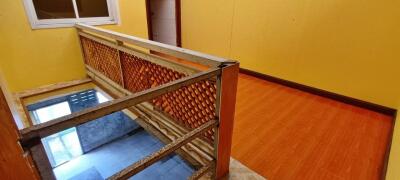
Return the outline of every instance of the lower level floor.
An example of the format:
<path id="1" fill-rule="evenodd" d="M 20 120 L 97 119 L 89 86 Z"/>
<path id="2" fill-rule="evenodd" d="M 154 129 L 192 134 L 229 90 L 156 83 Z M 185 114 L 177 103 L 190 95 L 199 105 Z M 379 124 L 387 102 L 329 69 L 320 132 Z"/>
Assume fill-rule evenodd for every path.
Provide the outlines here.
<path id="1" fill-rule="evenodd" d="M 122 170 L 128 166 L 158 150 L 164 146 L 163 143 L 143 130 L 141 130 L 132 135 L 126 135 L 126 136 L 104 145 L 63 164 L 54 169 L 55 176 L 59 180 L 69 179 L 74 180 L 82 180 L 86 179 L 95 180 L 103 180 Z M 177 179 L 187 179 L 195 170 L 190 166 L 178 155 L 172 155 L 154 164 L 131 178 L 132 179 Z"/>

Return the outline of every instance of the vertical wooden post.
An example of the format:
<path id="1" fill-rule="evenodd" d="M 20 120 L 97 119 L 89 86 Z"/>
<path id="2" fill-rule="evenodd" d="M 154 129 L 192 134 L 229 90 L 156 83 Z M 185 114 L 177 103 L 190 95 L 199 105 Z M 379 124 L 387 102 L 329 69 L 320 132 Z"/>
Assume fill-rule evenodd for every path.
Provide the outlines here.
<path id="1" fill-rule="evenodd" d="M 36 139 L 41 142 L 37 144 L 30 148 L 30 153 L 35 164 L 37 169 L 38 170 L 42 180 L 54 180 L 56 179 L 51 165 L 44 148 L 43 144 L 42 144 L 40 139 Z"/>
<path id="2" fill-rule="evenodd" d="M 220 96 L 217 100 L 217 108 L 219 105 L 219 110 L 217 109 L 219 119 L 219 129 L 218 129 L 215 141 L 217 147 L 216 150 L 216 170 L 215 175 L 216 179 L 220 179 L 224 177 L 228 174 L 230 161 L 232 138 L 233 128 L 235 108 L 237 87 L 239 68 L 239 62 L 234 64 L 230 64 L 222 68 L 221 78 L 219 79 L 220 83 Z"/>
<path id="3" fill-rule="evenodd" d="M 84 50 L 82 44 L 81 35 L 80 37 L 79 32 L 83 32 L 82 31 L 81 29 L 76 29 L 77 33 L 77 37 L 78 41 L 81 54 L 82 62 L 83 60 L 84 64 L 86 64 Z"/>

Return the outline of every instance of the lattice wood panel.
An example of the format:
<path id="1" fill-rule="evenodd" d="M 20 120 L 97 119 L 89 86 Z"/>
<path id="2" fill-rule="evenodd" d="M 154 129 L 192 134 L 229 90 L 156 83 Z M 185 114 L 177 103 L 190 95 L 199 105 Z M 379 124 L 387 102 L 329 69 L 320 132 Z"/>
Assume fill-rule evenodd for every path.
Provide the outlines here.
<path id="1" fill-rule="evenodd" d="M 118 55 L 118 50 L 81 36 L 81 40 L 85 63 L 106 76 L 118 84 L 123 85 L 122 82 L 123 82 L 121 72 L 121 67 Z"/>
<path id="2" fill-rule="evenodd" d="M 82 47 L 86 64 L 92 67 L 123 87 L 134 93 L 148 89 L 185 77 L 187 75 L 150 62 L 133 55 L 123 52 L 111 47 L 81 36 Z M 215 119 L 216 85 L 215 80 L 210 79 L 196 83 L 190 85 L 160 96 L 151 101 L 155 108 L 169 116 L 180 125 L 190 130 L 198 127 L 211 119 Z M 205 134 L 205 138 L 211 142 L 213 139 L 214 130 L 210 130 Z"/>
<path id="3" fill-rule="evenodd" d="M 210 120 L 215 118 L 216 85 L 214 80 L 205 80 L 179 89 L 176 91 L 165 94 L 151 101 L 155 107 L 170 116 L 181 125 L 189 129 L 193 129 Z M 124 77 L 125 88 L 133 92 L 137 92 L 161 85 L 166 83 L 186 76 L 186 75 L 161 66 L 129 54 L 122 52 L 120 52 L 121 63 Z M 209 130 L 204 136 L 209 140 L 213 140 L 213 130 Z"/>

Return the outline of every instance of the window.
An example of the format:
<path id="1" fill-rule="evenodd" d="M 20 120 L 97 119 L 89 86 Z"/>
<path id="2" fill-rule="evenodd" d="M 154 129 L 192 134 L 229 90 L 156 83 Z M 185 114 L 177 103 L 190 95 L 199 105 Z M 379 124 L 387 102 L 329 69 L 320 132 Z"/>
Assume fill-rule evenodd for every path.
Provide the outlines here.
<path id="1" fill-rule="evenodd" d="M 48 157 L 52 166 L 52 168 L 60 165 L 82 154 L 82 150 L 80 144 L 76 129 L 77 128 L 73 127 L 46 137 L 42 138 L 42 142 Z M 71 114 L 71 110 L 68 101 L 63 102 L 59 103 L 48 106 L 32 111 L 33 117 L 37 124 L 43 123 L 64 116 Z"/>
<path id="2" fill-rule="evenodd" d="M 70 27 L 79 22 L 85 23 L 93 25 L 112 24 L 117 24 L 119 20 L 118 15 L 117 0 L 24 0 L 25 9 L 32 27 L 34 29 L 45 28 L 66 27 Z"/>
<path id="3" fill-rule="evenodd" d="M 37 124 L 43 123 L 57 118 L 71 114 L 71 111 L 68 102 L 64 101 L 66 102 L 63 102 L 52 105 L 38 109 L 34 111 L 33 112 L 34 120 L 35 118 Z"/>

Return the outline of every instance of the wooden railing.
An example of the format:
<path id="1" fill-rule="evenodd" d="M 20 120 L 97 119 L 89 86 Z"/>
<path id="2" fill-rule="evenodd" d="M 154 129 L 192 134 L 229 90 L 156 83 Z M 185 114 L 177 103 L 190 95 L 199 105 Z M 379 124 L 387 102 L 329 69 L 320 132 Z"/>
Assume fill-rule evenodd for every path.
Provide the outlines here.
<path id="1" fill-rule="evenodd" d="M 82 111 L 21 130 L 21 144 L 32 156 L 38 170 L 43 179 L 54 179 L 51 167 L 43 148 L 40 139 L 47 136 L 121 110 L 132 116 L 137 117 L 136 121 L 145 129 L 159 138 L 168 145 L 158 151 L 118 172 L 108 179 L 126 179 L 132 176 L 171 153 L 176 152 L 199 169 L 190 179 L 196 179 L 210 171 L 216 179 L 224 177 L 228 173 L 235 104 L 236 90 L 239 66 L 237 62 L 185 49 L 127 35 L 82 24 L 76 25 L 81 45 L 82 53 L 88 74 L 94 83 L 116 98 L 116 99 Z M 160 56 L 150 52 L 162 53 L 169 56 Z M 198 69 L 196 65 L 200 65 L 207 68 Z M 172 56 L 176 59 L 168 58 Z"/>

